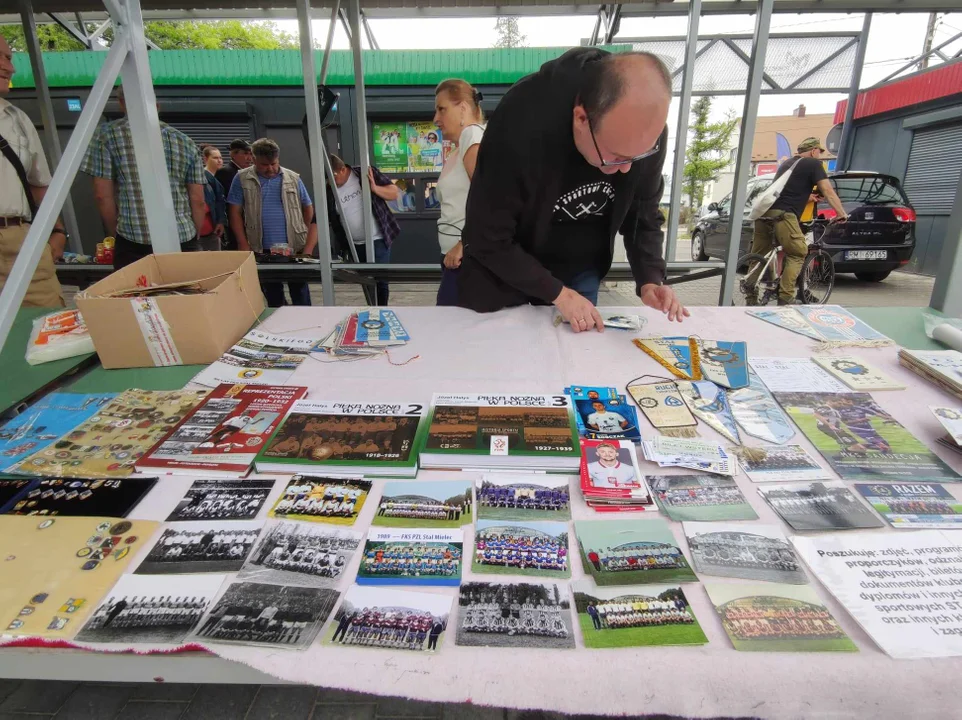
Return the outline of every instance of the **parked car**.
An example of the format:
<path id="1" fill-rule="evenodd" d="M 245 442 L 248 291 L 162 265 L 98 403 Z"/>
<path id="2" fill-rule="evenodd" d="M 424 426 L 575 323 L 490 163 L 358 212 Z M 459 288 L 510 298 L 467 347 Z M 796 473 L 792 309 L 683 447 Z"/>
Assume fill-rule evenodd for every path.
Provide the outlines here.
<path id="1" fill-rule="evenodd" d="M 878 282 L 883 280 L 895 269 L 908 263 L 914 250 L 916 214 L 896 177 L 864 171 L 845 171 L 828 175 L 849 217 L 848 223 L 829 225 L 822 236 L 823 245 L 832 255 L 836 272 L 852 272 L 862 281 Z M 726 255 L 731 216 L 729 194 L 718 203 L 709 204 L 709 211 L 696 225 L 692 235 L 691 256 L 693 260 L 705 260 L 711 257 L 724 259 Z M 742 215 L 741 235 L 738 257 L 750 252 L 754 227 L 748 216 L 752 201 L 771 184 L 774 173 L 750 178 L 748 185 L 747 200 Z M 816 213 L 819 218 L 832 219 L 836 212 L 823 200 L 818 203 Z"/>

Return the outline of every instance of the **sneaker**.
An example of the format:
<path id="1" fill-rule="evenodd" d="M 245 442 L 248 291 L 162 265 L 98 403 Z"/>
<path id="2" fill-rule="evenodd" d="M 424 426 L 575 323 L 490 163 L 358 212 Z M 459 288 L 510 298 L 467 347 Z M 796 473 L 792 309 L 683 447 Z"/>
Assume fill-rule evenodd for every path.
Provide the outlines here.
<path id="1" fill-rule="evenodd" d="M 784 300 L 780 297 L 777 302 L 778 306 L 802 305 L 800 301 L 795 298 L 788 300 Z"/>

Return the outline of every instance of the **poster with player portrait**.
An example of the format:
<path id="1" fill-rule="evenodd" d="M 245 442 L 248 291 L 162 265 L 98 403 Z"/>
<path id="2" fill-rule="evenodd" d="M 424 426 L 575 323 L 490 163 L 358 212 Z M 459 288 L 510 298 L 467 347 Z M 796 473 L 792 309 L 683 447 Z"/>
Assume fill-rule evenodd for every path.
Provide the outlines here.
<path id="1" fill-rule="evenodd" d="M 865 393 L 832 394 L 791 392 L 774 394 L 776 399 L 796 424 L 844 480 L 866 480 L 959 481 L 958 475 Z"/>
<path id="2" fill-rule="evenodd" d="M 616 389 L 601 387 L 571 386 L 565 390 L 570 395 L 575 408 L 575 414 L 579 433 L 584 437 L 595 439 L 626 439 L 636 441 L 640 438 L 636 409 L 628 403 L 625 395 L 619 395 Z"/>

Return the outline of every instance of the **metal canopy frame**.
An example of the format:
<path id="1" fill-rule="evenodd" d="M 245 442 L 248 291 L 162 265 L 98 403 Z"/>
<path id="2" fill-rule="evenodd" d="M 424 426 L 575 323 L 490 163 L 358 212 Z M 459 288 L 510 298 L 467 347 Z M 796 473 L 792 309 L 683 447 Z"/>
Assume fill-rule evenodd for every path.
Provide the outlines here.
<path id="1" fill-rule="evenodd" d="M 578 14 L 597 15 L 591 40 L 614 41 L 621 17 L 688 15 L 689 19 L 684 65 L 676 69 L 682 101 L 677 139 L 666 257 L 674 256 L 690 101 L 695 92 L 693 68 L 699 56 L 698 33 L 700 17 L 718 14 L 756 14 L 756 21 L 748 52 L 734 41 L 748 36 L 708 36 L 709 47 L 721 43 L 747 64 L 749 76 L 741 125 L 732 208 L 744 206 L 758 101 L 766 82 L 774 91 L 799 92 L 798 85 L 857 44 L 852 95 L 856 94 L 872 12 L 936 12 L 955 9 L 958 0 L 920 0 L 908 8 L 903 0 L 695 0 L 608 5 L 531 4 L 529 0 L 426 0 L 414 4 L 406 0 L 371 0 L 361 11 L 360 0 L 347 0 L 347 8 L 333 0 L 331 17 L 344 23 L 353 51 L 362 190 L 366 207 L 372 196 L 367 174 L 370 163 L 361 43 L 364 36 L 374 48 L 378 47 L 366 19 L 371 18 Z M 0 347 L 7 336 L 59 210 L 68 199 L 69 190 L 118 74 L 123 79 L 139 171 L 144 185 L 149 229 L 156 252 L 179 252 L 170 191 L 160 140 L 159 124 L 149 69 L 142 19 L 204 19 L 251 16 L 246 0 L 206 0 L 207 9 L 178 10 L 175 5 L 184 0 L 144 0 L 145 13 L 139 0 L 103 0 L 107 13 L 90 0 L 0 0 L 0 22 L 9 21 L 13 1 L 19 2 L 25 18 L 35 12 L 52 13 L 54 22 L 70 24 L 61 13 L 74 13 L 88 48 L 105 49 L 97 40 L 111 23 L 115 29 L 115 40 L 65 150 L 44 200 L 0 297 Z M 765 73 L 764 63 L 770 37 L 772 13 L 827 13 L 868 12 L 862 32 L 845 44 L 794 81 L 781 86 Z M 324 303 L 334 303 L 331 251 L 323 187 L 334 182 L 321 135 L 317 93 L 318 77 L 312 53 L 311 0 L 295 0 L 300 27 L 310 154 L 316 201 Z M 729 251 L 719 299 L 720 304 L 731 303 L 741 223 L 730 224 Z M 290 17 L 290 9 L 257 0 L 259 18 Z M 374 261 L 372 218 L 366 213 L 364 242 L 369 266 Z M 323 84 L 329 61 L 335 22 L 331 22 L 319 82 Z M 27 22 L 24 29 L 38 51 L 34 77 L 42 78 L 34 23 Z M 946 297 L 962 298 L 962 277 L 944 291 Z M 101 23 L 93 33 L 87 33 L 80 12 L 86 13 L 87 20 Z M 36 87 L 49 106 L 49 89 L 41 80 Z M 958 231 L 959 202 L 957 198 L 953 229 Z M 951 264 L 942 263 L 943 274 Z"/>

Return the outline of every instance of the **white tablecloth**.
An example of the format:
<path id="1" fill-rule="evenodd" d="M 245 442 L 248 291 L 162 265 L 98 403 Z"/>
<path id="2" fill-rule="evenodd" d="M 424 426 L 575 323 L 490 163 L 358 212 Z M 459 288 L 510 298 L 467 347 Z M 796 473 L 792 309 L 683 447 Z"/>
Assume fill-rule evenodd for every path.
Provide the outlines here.
<path id="1" fill-rule="evenodd" d="M 747 653 L 733 650 L 700 583 L 683 586 L 709 642 L 706 646 L 586 650 L 579 636 L 577 650 L 464 648 L 454 645 L 456 607 L 438 655 L 317 644 L 302 652 L 223 645 L 210 646 L 212 651 L 288 681 L 434 701 L 461 702 L 584 713 L 629 714 L 661 713 L 694 716 L 742 715 L 769 718 L 804 717 L 859 718 L 867 717 L 936 718 L 962 717 L 958 706 L 956 673 L 962 672 L 962 659 L 894 661 L 885 656 L 813 578 L 813 586 L 859 648 L 860 653 Z M 397 308 L 398 315 L 413 338 L 409 345 L 391 352 L 394 363 L 419 354 L 420 360 L 393 367 L 385 357 L 349 363 L 322 363 L 309 358 L 295 373 L 290 383 L 309 387 L 311 399 L 429 401 L 434 392 L 494 392 L 557 393 L 568 384 L 612 385 L 620 388 L 644 373 L 664 375 L 666 371 L 631 344 L 632 334 L 618 330 L 573 334 L 567 326 L 554 327 L 551 309 L 526 307 L 489 315 L 451 308 Z M 706 339 L 747 340 L 751 356 L 810 356 L 814 341 L 746 316 L 740 308 L 696 308 L 684 325 L 670 324 L 660 313 L 629 307 L 624 312 L 643 312 L 649 319 L 642 335 L 695 334 Z M 954 403 L 954 399 L 898 366 L 895 347 L 876 349 L 845 349 L 839 353 L 859 355 L 910 387 L 908 391 L 874 393 L 875 400 L 957 470 L 962 470 L 961 458 L 934 443 L 941 430 L 926 406 Z M 262 324 L 265 330 L 307 337 L 325 335 L 346 313 L 345 308 L 285 308 Z M 149 506 L 133 513 L 146 519 L 163 519 L 190 482 L 173 478 L 151 497 Z M 757 494 L 756 487 L 742 474 L 736 480 L 763 522 L 783 525 Z M 599 517 L 585 506 L 573 484 L 572 514 L 575 519 Z M 369 500 L 355 528 L 366 532 L 377 503 Z M 419 478 L 450 478 L 458 473 L 422 472 Z M 355 574 L 358 556 L 339 588 L 344 591 Z M 680 524 L 671 523 L 680 546 L 687 550 Z M 572 580 L 583 577 L 580 561 L 573 562 Z M 794 440 L 819 455 L 799 431 Z M 703 424 L 698 427 L 703 436 L 721 439 Z M 657 472 L 657 467 L 642 461 L 643 472 Z M 465 528 L 465 551 L 471 546 L 471 531 Z M 434 590 L 455 598 L 457 589 Z M 642 420 L 643 435 L 654 431 Z M 473 578 L 468 564 L 463 579 Z"/>

